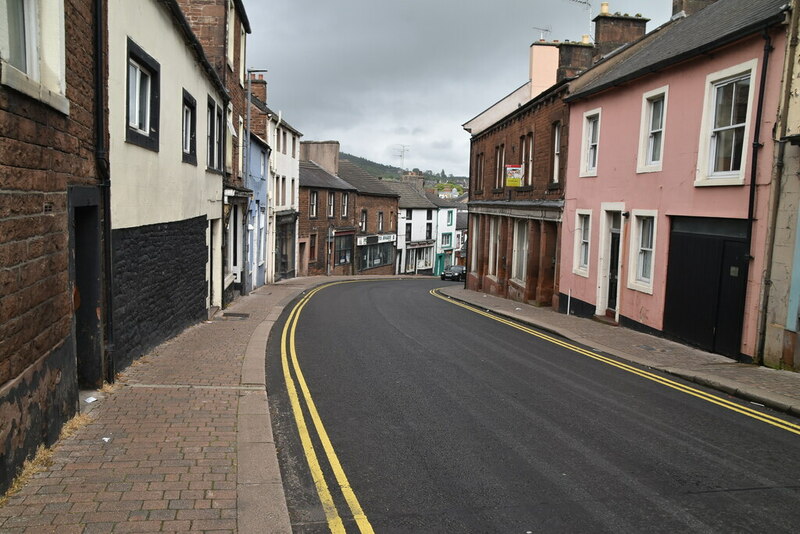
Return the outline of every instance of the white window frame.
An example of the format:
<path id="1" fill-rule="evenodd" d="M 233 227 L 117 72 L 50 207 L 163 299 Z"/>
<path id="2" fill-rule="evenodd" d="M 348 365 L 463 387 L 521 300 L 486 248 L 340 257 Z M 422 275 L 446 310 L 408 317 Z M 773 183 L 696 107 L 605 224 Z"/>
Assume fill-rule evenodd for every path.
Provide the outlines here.
<path id="1" fill-rule="evenodd" d="M 512 270 L 512 278 L 521 284 L 525 285 L 528 252 L 529 244 L 528 246 L 529 221 L 526 219 L 518 219 L 514 221 L 514 236 L 513 247 Z"/>
<path id="2" fill-rule="evenodd" d="M 316 218 L 318 211 L 318 191 L 311 191 L 309 197 L 309 218 Z M 277 178 L 276 180 L 276 186 L 277 184 Z M 277 193 L 276 196 L 277 199 Z"/>
<path id="3" fill-rule="evenodd" d="M 266 178 L 266 168 L 267 154 L 264 150 L 260 151 L 259 168 L 259 173 L 262 180 Z"/>
<path id="4" fill-rule="evenodd" d="M 525 182 L 525 186 L 532 186 L 533 182 L 534 151 L 534 132 L 528 132 L 526 136 L 527 146 L 527 164 L 524 170 Z"/>
<path id="5" fill-rule="evenodd" d="M 442 247 L 452 247 L 452 234 L 450 233 L 446 233 L 442 234 Z"/>
<path id="6" fill-rule="evenodd" d="M 349 192 L 343 192 L 341 202 L 341 218 L 347 218 L 349 213 Z"/>
<path id="7" fill-rule="evenodd" d="M 501 144 L 495 147 L 496 170 L 495 175 L 495 181 L 494 188 L 499 189 L 503 188 L 504 184 L 505 162 L 505 144 Z"/>
<path id="8" fill-rule="evenodd" d="M 147 68 L 132 58 L 128 58 L 128 75 L 132 74 L 129 68 L 133 67 L 135 75 L 134 84 L 135 90 L 129 90 L 127 107 L 129 127 L 145 136 L 149 136 L 150 132 L 151 112 L 150 105 L 153 88 L 153 76 Z M 143 103 L 141 100 L 141 86 L 143 82 L 143 75 L 146 75 L 147 85 L 147 91 Z M 145 106 L 144 113 L 144 124 L 140 127 L 139 120 L 143 105 Z M 128 80 L 129 87 L 131 82 Z"/>
<path id="9" fill-rule="evenodd" d="M 182 148 L 184 154 L 191 154 L 192 122 L 192 117 L 193 111 L 191 107 L 185 103 L 183 104 L 182 139 Z"/>
<path id="10" fill-rule="evenodd" d="M 664 155 L 669 86 L 665 85 L 642 94 L 642 110 L 641 115 L 639 144 L 637 162 L 637 173 L 643 173 L 658 172 L 662 170 Z M 652 117 L 653 103 L 662 99 L 662 114 L 660 130 L 653 130 L 652 125 Z M 653 134 L 656 131 L 660 132 L 660 158 L 657 162 L 651 159 L 653 143 Z"/>
<path id="11" fill-rule="evenodd" d="M 234 59 L 235 53 L 234 55 L 235 10 L 233 1 L 228 2 L 228 10 L 227 31 L 228 35 L 227 44 L 227 54 L 226 54 L 229 67 L 233 70 Z"/>
<path id="12" fill-rule="evenodd" d="M 327 214 L 328 218 L 333 218 L 335 214 L 335 191 L 328 191 L 327 204 Z"/>
<path id="13" fill-rule="evenodd" d="M 7 61 L 10 56 L 9 30 L 7 12 L 7 0 L 0 0 L 0 11 L 3 15 L 0 19 L 0 84 L 10 87 L 55 109 L 65 115 L 70 114 L 70 103 L 66 96 L 66 50 L 64 12 L 64 0 L 24 0 L 26 66 L 24 71 L 19 69 Z"/>
<path id="14" fill-rule="evenodd" d="M 576 209 L 575 214 L 574 240 L 573 261 L 573 273 L 588 278 L 591 259 L 592 209 Z M 581 220 L 582 217 L 587 217 L 588 224 L 588 228 L 585 230 Z M 582 252 L 584 243 L 586 248 L 586 263 L 583 265 L 583 256 Z"/>
<path id="15" fill-rule="evenodd" d="M 561 121 L 557 121 L 551 124 L 552 136 L 552 164 L 553 166 L 551 179 L 553 184 L 558 184 L 560 181 L 560 159 L 561 131 L 562 125 Z"/>
<path id="16" fill-rule="evenodd" d="M 597 170 L 599 163 L 599 154 L 602 108 L 596 108 L 583 113 L 583 125 L 581 155 L 580 173 L 579 177 L 592 177 L 597 176 Z M 592 122 L 596 117 L 596 136 L 592 135 Z M 590 165 L 590 159 L 593 159 L 593 165 Z M 595 137 L 594 140 L 590 138 Z"/>
<path id="17" fill-rule="evenodd" d="M 649 294 L 653 294 L 655 266 L 657 245 L 658 215 L 658 210 L 645 210 L 635 209 L 631 211 L 631 218 L 629 246 L 629 262 L 627 286 L 630 289 Z M 649 218 L 653 220 L 652 239 L 650 251 L 651 257 L 649 273 L 647 273 L 648 279 L 640 277 L 641 227 L 642 221 Z"/>
<path id="18" fill-rule="evenodd" d="M 379 212 L 377 218 L 377 229 L 378 233 L 382 233 L 384 230 L 384 216 L 383 212 Z"/>
<path id="19" fill-rule="evenodd" d="M 239 55 L 240 53 L 239 62 L 239 76 L 240 86 L 244 87 L 245 77 L 246 44 L 246 31 L 243 25 L 240 25 L 240 38 Z"/>
<path id="20" fill-rule="evenodd" d="M 699 144 L 696 174 L 694 185 L 698 187 L 717 186 L 744 185 L 746 163 L 748 159 L 750 144 L 750 133 L 752 122 L 755 85 L 758 63 L 757 58 L 747 61 L 707 75 Z M 741 165 L 738 171 L 719 173 L 713 172 L 713 129 L 715 114 L 716 86 L 744 76 L 750 76 L 750 81 L 748 99 L 748 112 L 744 128 Z"/>

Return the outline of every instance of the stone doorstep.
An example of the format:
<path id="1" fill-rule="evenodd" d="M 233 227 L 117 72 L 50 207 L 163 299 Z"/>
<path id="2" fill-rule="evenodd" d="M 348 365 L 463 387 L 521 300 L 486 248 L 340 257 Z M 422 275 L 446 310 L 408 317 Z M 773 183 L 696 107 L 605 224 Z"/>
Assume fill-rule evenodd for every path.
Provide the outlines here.
<path id="1" fill-rule="evenodd" d="M 652 361 L 645 360 L 629 353 L 603 345 L 590 337 L 578 334 L 568 329 L 545 324 L 529 318 L 522 313 L 507 313 L 494 308 L 493 312 L 499 315 L 569 339 L 578 341 L 600 351 L 612 354 L 631 363 L 648 366 L 658 370 L 707 387 L 718 390 L 745 400 L 757 403 L 776 410 L 800 417 L 800 400 L 731 379 L 718 376 L 708 372 L 690 368 L 665 365 Z M 487 302 L 475 299 L 471 301 L 468 296 L 460 297 L 454 294 L 447 288 L 443 288 L 442 293 L 457 301 L 487 309 Z M 752 372 L 751 366 L 744 366 L 745 372 Z M 601 324 L 605 321 L 596 321 Z"/>

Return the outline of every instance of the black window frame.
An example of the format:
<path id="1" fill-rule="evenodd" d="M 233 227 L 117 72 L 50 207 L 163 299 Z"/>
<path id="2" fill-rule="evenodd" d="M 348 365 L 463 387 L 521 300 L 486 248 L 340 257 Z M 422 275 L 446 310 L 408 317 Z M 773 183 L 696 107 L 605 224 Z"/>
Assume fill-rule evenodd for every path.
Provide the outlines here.
<path id="1" fill-rule="evenodd" d="M 129 37 L 127 41 L 126 76 L 126 109 L 125 118 L 126 142 L 130 143 L 155 152 L 159 152 L 160 112 L 160 64 Z M 131 59 L 147 70 L 150 77 L 149 134 L 144 134 L 130 126 L 130 83 L 128 79 L 129 66 Z"/>
<path id="2" fill-rule="evenodd" d="M 427 224 L 426 222 L 426 240 L 430 240 L 433 239 L 432 227 L 432 223 L 428 222 Z"/>
<path id="3" fill-rule="evenodd" d="M 183 97 L 183 102 L 181 112 L 181 122 L 182 126 L 181 139 L 181 144 L 182 162 L 197 166 L 196 136 L 197 126 L 197 110 L 196 101 L 192 95 L 184 88 L 182 91 Z M 184 151 L 183 110 L 184 106 L 189 108 L 191 116 L 190 133 L 190 149 L 188 153 Z"/>

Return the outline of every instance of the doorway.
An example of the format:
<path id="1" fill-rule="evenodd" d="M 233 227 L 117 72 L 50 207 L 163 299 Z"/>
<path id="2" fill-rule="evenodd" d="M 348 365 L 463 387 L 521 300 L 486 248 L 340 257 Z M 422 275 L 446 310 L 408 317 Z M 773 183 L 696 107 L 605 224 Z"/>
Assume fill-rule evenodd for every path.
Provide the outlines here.
<path id="1" fill-rule="evenodd" d="M 741 333 L 743 321 L 749 261 L 749 255 L 746 238 L 748 221 L 741 219 L 716 219 L 708 218 L 674 217 L 671 226 L 664 318 L 664 331 L 670 335 L 702 349 L 737 359 L 741 356 Z"/>
<path id="2" fill-rule="evenodd" d="M 74 187 L 69 189 L 69 207 L 70 273 L 72 278 L 76 357 L 78 383 L 80 388 L 98 388 L 102 386 L 104 375 L 102 323 L 102 293 L 101 240 L 99 208 L 99 192 L 96 188 L 86 187 Z"/>
<path id="3" fill-rule="evenodd" d="M 621 234 L 621 213 L 617 211 L 609 213 L 611 221 L 609 248 L 608 275 L 608 283 L 607 298 L 606 315 L 612 315 L 616 314 L 617 308 L 618 281 L 619 275 L 619 258 Z"/>

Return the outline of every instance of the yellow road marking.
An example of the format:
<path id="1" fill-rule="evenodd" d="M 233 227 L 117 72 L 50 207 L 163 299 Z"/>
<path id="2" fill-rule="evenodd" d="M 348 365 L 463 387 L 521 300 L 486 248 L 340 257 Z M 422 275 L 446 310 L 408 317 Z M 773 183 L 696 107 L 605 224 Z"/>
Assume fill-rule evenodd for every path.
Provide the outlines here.
<path id="1" fill-rule="evenodd" d="M 315 450 L 305 423 L 295 385 L 290 373 L 286 353 L 288 332 L 288 347 L 295 375 L 318 436 L 335 477 L 339 488 L 342 493 L 360 532 L 364 534 L 374 534 L 371 525 L 349 483 L 320 417 L 299 364 L 296 351 L 296 330 L 300 314 L 312 296 L 322 289 L 335 285 L 368 281 L 353 280 L 329 283 L 318 287 L 311 291 L 295 305 L 284 327 L 281 342 L 281 348 L 284 376 L 290 396 L 292 408 L 312 475 L 331 531 L 335 533 L 345 532 L 344 528 L 321 471 Z"/>
<path id="2" fill-rule="evenodd" d="M 496 321 L 505 324 L 539 338 L 577 353 L 655 382 L 733 411 L 782 429 L 800 436 L 800 425 L 792 423 L 771 415 L 759 412 L 750 408 L 677 382 L 612 359 L 545 334 L 515 322 L 484 311 L 475 306 L 462 303 L 439 294 L 438 289 L 430 290 L 430 294 L 445 301 Z"/>
<path id="3" fill-rule="evenodd" d="M 290 375 L 286 347 L 287 330 L 292 318 L 296 313 L 296 309 L 293 309 L 282 332 L 281 341 L 281 357 L 284 377 L 292 409 L 307 462 L 331 532 L 335 534 L 346 533 L 345 529 L 327 485 L 309 434 L 294 383 Z"/>

